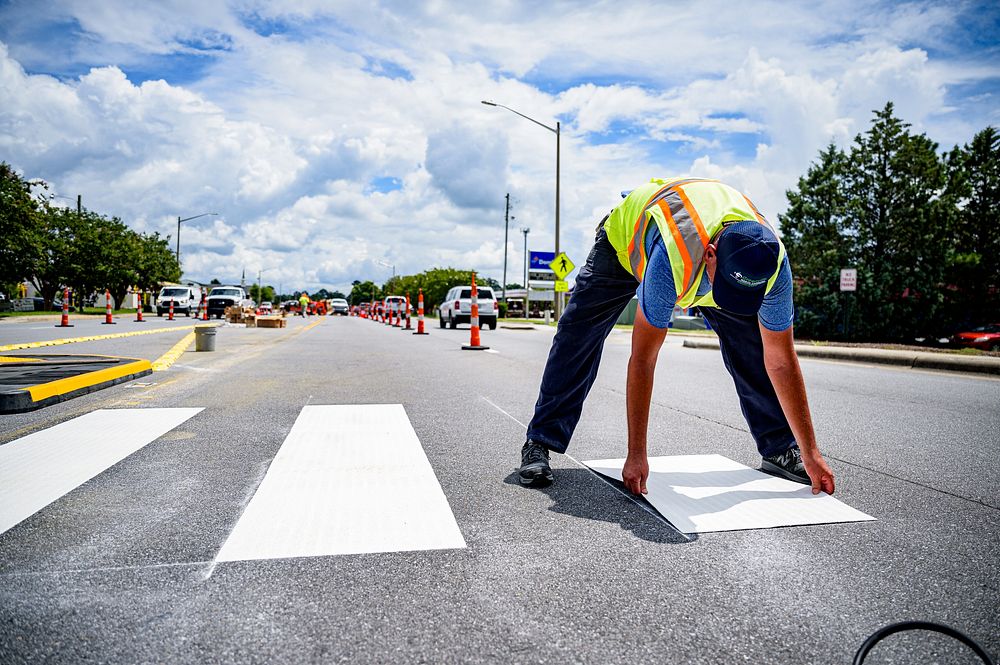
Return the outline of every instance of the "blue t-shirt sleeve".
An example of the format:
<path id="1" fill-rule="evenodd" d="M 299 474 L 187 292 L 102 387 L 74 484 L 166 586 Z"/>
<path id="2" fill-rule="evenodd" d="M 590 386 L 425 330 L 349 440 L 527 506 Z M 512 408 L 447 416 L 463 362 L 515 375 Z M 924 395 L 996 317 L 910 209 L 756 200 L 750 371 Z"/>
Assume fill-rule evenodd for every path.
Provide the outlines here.
<path id="1" fill-rule="evenodd" d="M 650 242 L 651 249 L 643 279 L 640 283 L 636 292 L 642 312 L 648 322 L 656 328 L 664 329 L 668 327 L 676 300 L 676 293 L 671 266 L 662 240 L 657 237 Z"/>
<path id="2" fill-rule="evenodd" d="M 782 267 L 771 290 L 765 297 L 758 313 L 758 318 L 761 324 L 770 331 L 780 332 L 789 329 L 792 325 L 794 317 L 792 275 L 788 259 L 785 257 Z"/>

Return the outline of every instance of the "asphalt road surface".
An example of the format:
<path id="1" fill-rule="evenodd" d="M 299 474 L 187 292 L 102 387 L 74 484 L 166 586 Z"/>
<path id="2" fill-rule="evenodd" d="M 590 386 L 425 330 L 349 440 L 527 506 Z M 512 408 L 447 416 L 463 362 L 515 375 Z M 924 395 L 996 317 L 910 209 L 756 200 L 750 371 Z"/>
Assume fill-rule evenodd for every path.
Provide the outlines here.
<path id="1" fill-rule="evenodd" d="M 820 444 L 837 476 L 837 497 L 877 521 L 684 535 L 613 484 L 601 479 L 575 461 L 625 456 L 625 377 L 630 335 L 616 330 L 606 344 L 603 366 L 568 454 L 554 457 L 555 484 L 543 490 L 521 488 L 514 473 L 553 331 L 542 329 L 483 331 L 490 352 L 462 351 L 469 329 L 441 330 L 434 320 L 423 338 L 359 318 L 291 319 L 288 329 L 220 328 L 215 353 L 186 352 L 169 370 L 27 414 L 0 417 L 0 450 L 23 437 L 39 435 L 101 409 L 201 408 L 197 413 L 0 534 L 0 662 L 213 662 L 508 662 L 849 663 L 865 637 L 886 624 L 911 618 L 946 623 L 972 636 L 995 657 L 1000 653 L 1000 453 L 1000 381 L 990 377 L 812 360 L 802 360 Z M 318 468 L 275 459 L 280 448 L 358 427 L 350 418 L 324 421 L 321 433 L 293 423 L 318 405 L 402 405 L 466 546 L 393 552 L 391 539 L 365 553 L 223 561 L 217 556 L 259 492 L 267 470 L 282 466 L 303 478 L 298 506 L 307 505 Z M 717 453 L 754 468 L 760 463 L 718 352 L 686 349 L 671 337 L 660 358 L 650 420 L 650 455 Z M 371 422 L 370 457 L 362 447 L 342 484 L 345 504 L 361 514 L 409 491 L 409 479 L 379 453 L 381 422 Z M 867 663 L 978 663 L 967 647 L 933 633 L 915 632 L 892 636 L 873 650 Z M 55 347 L 51 352 L 116 354 L 155 360 L 189 331 L 179 331 Z M 56 335 L 37 322 L 0 323 L 0 344 L 109 332 L 90 321 Z M 266 520 L 248 531 L 284 527 L 286 541 L 309 535 Z M 324 534 L 326 524 L 314 522 L 308 532 Z M 122 322 L 112 333 L 143 326 Z M 45 462 L 32 471 L 47 480 Z"/>

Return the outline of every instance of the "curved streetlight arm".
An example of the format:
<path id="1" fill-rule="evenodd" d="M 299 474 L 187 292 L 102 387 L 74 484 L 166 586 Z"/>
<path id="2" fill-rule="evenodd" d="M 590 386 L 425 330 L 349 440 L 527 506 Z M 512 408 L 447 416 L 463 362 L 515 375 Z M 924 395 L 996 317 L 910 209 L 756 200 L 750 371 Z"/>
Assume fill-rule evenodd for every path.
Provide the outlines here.
<path id="1" fill-rule="evenodd" d="M 485 105 L 503 108 L 542 127 L 554 133 L 558 133 L 557 129 L 544 124 L 507 106 L 490 101 L 482 100 L 481 103 Z"/>
<path id="2" fill-rule="evenodd" d="M 205 213 L 190 217 L 181 219 L 179 216 L 178 223 L 188 221 L 202 217 L 207 216 L 218 216 L 218 213 L 211 212 Z"/>
<path id="3" fill-rule="evenodd" d="M 181 266 L 179 253 L 180 247 L 180 237 L 181 223 L 206 216 L 218 216 L 219 213 L 209 212 L 186 218 L 182 218 L 178 215 L 177 226 L 176 251 L 176 259 L 179 267 Z"/>

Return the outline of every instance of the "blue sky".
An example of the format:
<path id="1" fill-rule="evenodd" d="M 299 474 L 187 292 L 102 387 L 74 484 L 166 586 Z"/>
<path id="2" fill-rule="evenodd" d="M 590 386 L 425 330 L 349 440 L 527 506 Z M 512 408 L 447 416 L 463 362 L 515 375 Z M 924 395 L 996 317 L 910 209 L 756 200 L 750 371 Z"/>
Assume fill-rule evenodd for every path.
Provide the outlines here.
<path id="1" fill-rule="evenodd" d="M 688 174 L 719 178 L 745 191 L 772 220 L 784 209 L 786 191 L 828 142 L 846 146 L 888 100 L 903 119 L 947 149 L 1000 120 L 1000 7 L 988 2 L 700 2 L 503 2 L 476 7 L 462 2 L 331 2 L 324 0 L 166 0 L 150 4 L 121 0 L 6 0 L 0 7 L 0 156 L 29 177 L 46 179 L 56 194 L 82 198 L 91 209 L 119 216 L 138 229 L 173 235 L 177 216 L 219 211 L 184 228 L 185 275 L 195 279 L 237 279 L 240 273 L 273 266 L 271 280 L 299 288 L 348 287 L 353 279 L 386 279 L 385 262 L 407 275 L 435 266 L 471 268 L 498 279 L 502 273 L 504 194 L 516 200 L 507 273 L 520 274 L 522 239 L 516 228 L 530 226 L 529 250 L 553 249 L 555 138 L 551 133 L 481 99 L 495 100 L 549 125 L 561 121 L 561 247 L 580 266 L 589 249 L 594 222 L 618 201 L 619 193 L 653 177 Z"/>

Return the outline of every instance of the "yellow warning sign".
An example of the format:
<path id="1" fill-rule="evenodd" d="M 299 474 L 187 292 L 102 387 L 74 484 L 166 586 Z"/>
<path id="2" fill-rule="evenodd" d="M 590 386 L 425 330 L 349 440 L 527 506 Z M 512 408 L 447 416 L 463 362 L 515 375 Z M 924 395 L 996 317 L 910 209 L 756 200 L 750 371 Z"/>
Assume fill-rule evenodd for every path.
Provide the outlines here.
<path id="1" fill-rule="evenodd" d="M 554 292 L 568 292 L 568 282 L 563 280 L 558 280 L 554 282 Z"/>
<path id="2" fill-rule="evenodd" d="M 554 273 L 558 280 L 563 280 L 575 267 L 575 265 L 564 252 L 562 252 L 549 262 L 549 269 Z"/>

